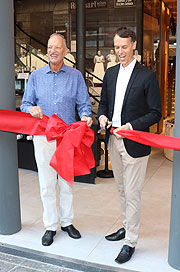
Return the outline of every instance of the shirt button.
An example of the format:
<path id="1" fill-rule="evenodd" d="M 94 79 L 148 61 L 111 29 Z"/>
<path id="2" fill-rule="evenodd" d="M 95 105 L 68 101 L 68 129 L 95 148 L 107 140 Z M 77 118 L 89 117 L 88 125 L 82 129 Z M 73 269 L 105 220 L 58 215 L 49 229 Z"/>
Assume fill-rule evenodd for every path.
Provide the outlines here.
<path id="1" fill-rule="evenodd" d="M 53 94 L 56 96 L 56 93 Z"/>
<path id="2" fill-rule="evenodd" d="M 56 105 L 56 102 L 53 104 Z"/>
<path id="3" fill-rule="evenodd" d="M 54 85 L 56 86 L 56 82 Z"/>

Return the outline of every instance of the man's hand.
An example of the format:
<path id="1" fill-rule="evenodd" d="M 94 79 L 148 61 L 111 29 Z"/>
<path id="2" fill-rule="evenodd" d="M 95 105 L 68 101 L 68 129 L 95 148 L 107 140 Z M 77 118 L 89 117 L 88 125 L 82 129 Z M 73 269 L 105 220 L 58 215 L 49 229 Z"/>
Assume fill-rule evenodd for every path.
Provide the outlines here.
<path id="1" fill-rule="evenodd" d="M 34 106 L 30 108 L 29 111 L 32 116 L 36 118 L 41 119 L 43 118 L 43 114 L 42 110 L 40 106 Z"/>
<path id="2" fill-rule="evenodd" d="M 82 115 L 81 121 L 86 121 L 87 122 L 87 126 L 90 127 L 91 127 L 91 126 L 93 122 L 92 118 L 84 115 L 83 117 Z"/>
<path id="3" fill-rule="evenodd" d="M 123 130 L 130 130 L 130 125 L 128 124 L 124 125 L 122 125 L 122 126 L 114 130 L 113 133 L 116 137 L 118 139 L 122 139 L 123 137 L 121 135 L 117 134 L 118 131 Z"/>
<path id="4" fill-rule="evenodd" d="M 100 128 L 105 128 L 106 126 L 107 130 L 112 124 L 112 121 L 111 123 L 105 115 L 102 115 L 100 118 Z"/>

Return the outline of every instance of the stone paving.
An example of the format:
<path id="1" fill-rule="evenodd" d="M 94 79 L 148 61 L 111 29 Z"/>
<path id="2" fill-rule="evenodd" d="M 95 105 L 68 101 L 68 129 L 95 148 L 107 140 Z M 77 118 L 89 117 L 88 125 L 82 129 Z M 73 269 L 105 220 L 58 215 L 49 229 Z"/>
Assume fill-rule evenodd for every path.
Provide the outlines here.
<path id="1" fill-rule="evenodd" d="M 40 255 L 32 252 L 27 253 L 25 250 L 23 255 L 23 252 L 16 247 L 16 249 L 8 247 L 5 245 L 0 244 L 0 272 L 137 272 L 135 271 L 129 270 L 107 266 L 81 261 L 69 258 L 69 259 L 61 257 L 56 257 L 44 254 Z M 6 252 L 12 252 L 10 254 Z"/>
<path id="2" fill-rule="evenodd" d="M 72 272 L 78 271 L 73 269 L 68 268 L 60 267 L 46 263 L 41 262 L 28 259 L 20 257 L 7 254 L 3 253 L 0 253 L 0 272 L 46 272 L 69 272 L 73 271 Z"/>

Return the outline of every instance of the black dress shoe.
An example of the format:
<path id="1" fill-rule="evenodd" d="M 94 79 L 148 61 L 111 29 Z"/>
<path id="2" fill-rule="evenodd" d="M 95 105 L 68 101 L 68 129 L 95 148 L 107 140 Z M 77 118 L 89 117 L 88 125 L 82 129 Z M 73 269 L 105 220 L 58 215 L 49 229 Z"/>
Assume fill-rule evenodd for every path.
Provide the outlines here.
<path id="1" fill-rule="evenodd" d="M 82 238 L 81 237 L 81 235 L 79 231 L 71 224 L 71 225 L 65 227 L 61 227 L 62 230 L 67 232 L 70 237 L 76 239 Z"/>
<path id="2" fill-rule="evenodd" d="M 56 234 L 56 231 L 47 230 L 43 236 L 42 239 L 42 245 L 44 246 L 48 246 L 52 244 L 53 242 L 53 238 Z"/>
<path id="3" fill-rule="evenodd" d="M 105 236 L 106 239 L 110 241 L 118 241 L 125 238 L 125 234 L 126 232 L 124 228 L 119 229 L 117 232 L 116 232 L 109 235 Z"/>
<path id="4" fill-rule="evenodd" d="M 127 245 L 124 245 L 121 250 L 119 254 L 115 260 L 117 263 L 121 264 L 126 262 L 129 261 L 135 250 L 135 247 L 131 247 Z"/>

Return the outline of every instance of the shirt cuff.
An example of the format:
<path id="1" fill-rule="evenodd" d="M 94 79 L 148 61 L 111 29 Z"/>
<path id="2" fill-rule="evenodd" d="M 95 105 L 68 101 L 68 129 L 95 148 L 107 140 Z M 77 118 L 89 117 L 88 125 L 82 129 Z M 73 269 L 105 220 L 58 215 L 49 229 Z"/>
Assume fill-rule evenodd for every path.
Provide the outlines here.
<path id="1" fill-rule="evenodd" d="M 89 115 L 86 113 L 82 113 L 80 118 L 82 118 L 82 116 L 92 117 L 90 116 L 92 115 Z"/>
<path id="2" fill-rule="evenodd" d="M 131 124 L 132 123 L 127 122 L 129 123 L 126 123 L 126 125 L 129 125 L 131 131 L 132 129 L 133 131 L 133 128 Z"/>
<path id="3" fill-rule="evenodd" d="M 100 115 L 99 120 L 98 118 L 100 124 L 100 120 L 102 116 L 103 117 L 107 118 L 108 121 L 108 118 L 104 115 Z"/>

